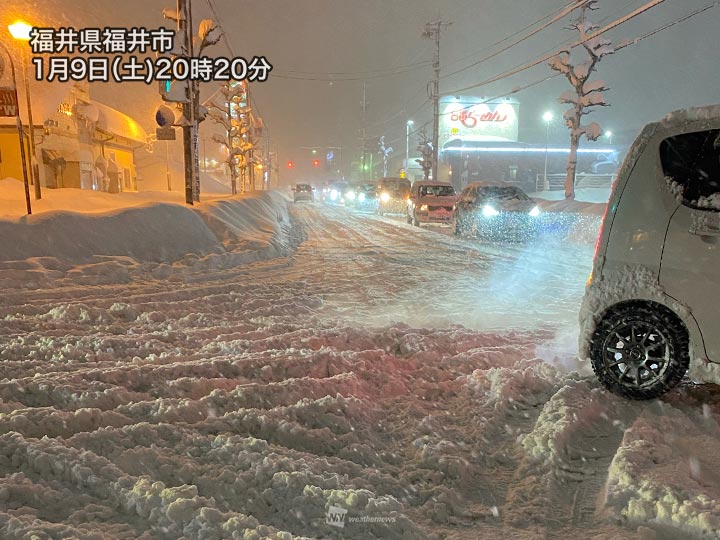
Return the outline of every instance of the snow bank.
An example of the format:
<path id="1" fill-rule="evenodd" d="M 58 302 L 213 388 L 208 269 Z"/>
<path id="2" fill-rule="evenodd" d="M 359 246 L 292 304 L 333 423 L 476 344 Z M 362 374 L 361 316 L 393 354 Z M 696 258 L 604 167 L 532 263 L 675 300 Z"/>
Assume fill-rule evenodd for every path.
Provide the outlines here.
<path id="1" fill-rule="evenodd" d="M 557 201 L 537 199 L 536 201 L 543 212 L 560 212 L 586 215 L 590 216 L 603 217 L 607 203 L 586 202 L 574 200 L 574 201 L 561 200 Z"/>
<path id="2" fill-rule="evenodd" d="M 157 203 L 93 214 L 62 211 L 55 211 L 9 220 L 0 220 L 0 284 L 21 286 L 63 277 L 75 277 L 86 283 L 107 282 L 127 281 L 134 272 L 149 271 L 156 277 L 167 276 L 175 266 L 196 269 L 209 268 L 222 268 L 245 262 L 270 258 L 286 252 L 284 229 L 288 223 L 287 200 L 279 193 L 259 192 L 253 195 L 217 200 L 199 204 L 191 208 L 181 204 Z"/>
<path id="3" fill-rule="evenodd" d="M 653 523 L 668 536 L 706 539 L 717 538 L 720 531 L 720 496 L 718 470 L 720 463 L 715 445 L 720 433 L 715 405 L 704 404 L 698 409 L 689 409 L 682 403 L 679 409 L 668 403 L 657 402 L 646 409 L 626 432 L 609 469 L 604 504 L 607 511 L 621 515 L 630 523 Z"/>

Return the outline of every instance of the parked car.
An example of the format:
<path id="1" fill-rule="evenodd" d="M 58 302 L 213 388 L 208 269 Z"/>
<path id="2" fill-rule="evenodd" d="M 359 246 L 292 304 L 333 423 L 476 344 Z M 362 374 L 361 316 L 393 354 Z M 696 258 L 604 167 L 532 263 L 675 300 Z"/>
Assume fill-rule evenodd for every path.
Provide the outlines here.
<path id="1" fill-rule="evenodd" d="M 599 381 L 612 392 L 632 399 L 649 399 L 659 396 L 679 383 L 689 368 L 695 379 L 717 382 L 720 371 L 720 189 L 720 109 L 719 105 L 673 113 L 661 121 L 646 126 L 630 150 L 620 170 L 609 201 L 596 248 L 592 273 L 588 282 L 580 316 L 580 353 L 582 358 L 589 358 Z"/>
<path id="2" fill-rule="evenodd" d="M 298 183 L 292 188 L 293 194 L 293 202 L 305 201 L 314 202 L 314 188 L 309 184 L 302 183 Z"/>
<path id="3" fill-rule="evenodd" d="M 384 177 L 377 181 L 378 202 L 377 212 L 380 216 L 386 213 L 391 213 L 406 214 L 407 199 L 409 199 L 411 188 L 410 180 L 406 178 Z"/>
<path id="4" fill-rule="evenodd" d="M 454 188 L 451 184 L 432 181 L 418 181 L 413 184 L 407 206 L 407 222 L 417 226 L 427 223 L 450 223 L 454 213 L 457 196 Z"/>
<path id="5" fill-rule="evenodd" d="M 377 207 L 377 182 L 368 181 L 351 184 L 351 191 L 346 192 L 346 206 L 352 207 L 364 211 L 375 211 Z"/>
<path id="6" fill-rule="evenodd" d="M 540 229 L 539 217 L 541 212 L 535 202 L 520 188 L 500 183 L 475 182 L 468 185 L 458 197 L 452 223 L 456 235 L 471 234 L 478 237 L 499 240 L 521 240 L 536 235 Z"/>

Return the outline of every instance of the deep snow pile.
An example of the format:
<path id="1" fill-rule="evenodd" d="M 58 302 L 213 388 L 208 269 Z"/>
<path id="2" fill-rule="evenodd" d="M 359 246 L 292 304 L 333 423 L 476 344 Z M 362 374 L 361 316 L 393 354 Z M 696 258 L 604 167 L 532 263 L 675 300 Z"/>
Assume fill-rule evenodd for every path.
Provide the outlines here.
<path id="1" fill-rule="evenodd" d="M 287 201 L 280 193 L 263 192 L 254 195 L 215 200 L 198 204 L 191 208 L 181 204 L 153 203 L 92 214 L 75 212 L 55 211 L 9 220 L 0 220 L 0 285 L 23 287 L 57 284 L 60 277 L 72 277 L 88 284 L 127 281 L 134 275 L 151 274 L 159 278 L 184 269 L 195 271 L 205 268 L 221 268 L 245 262 L 276 257 L 287 252 L 286 236 L 282 230 L 288 226 Z"/>

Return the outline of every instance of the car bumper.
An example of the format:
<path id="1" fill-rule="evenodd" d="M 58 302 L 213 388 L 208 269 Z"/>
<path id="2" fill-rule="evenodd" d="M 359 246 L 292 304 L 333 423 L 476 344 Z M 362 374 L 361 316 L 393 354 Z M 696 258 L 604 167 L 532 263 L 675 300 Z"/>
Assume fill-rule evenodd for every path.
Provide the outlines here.
<path id="1" fill-rule="evenodd" d="M 453 218 L 453 213 L 429 213 L 417 212 L 416 215 L 417 220 L 421 223 L 450 223 Z"/>

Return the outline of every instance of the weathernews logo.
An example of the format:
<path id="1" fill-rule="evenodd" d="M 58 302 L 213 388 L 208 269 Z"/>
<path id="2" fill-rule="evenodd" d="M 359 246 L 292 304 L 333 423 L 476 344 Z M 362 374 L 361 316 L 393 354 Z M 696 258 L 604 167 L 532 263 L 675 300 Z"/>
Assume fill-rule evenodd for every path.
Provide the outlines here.
<path id="1" fill-rule="evenodd" d="M 339 528 L 344 528 L 347 523 L 396 523 L 396 517 L 392 516 L 387 517 L 381 516 L 348 516 L 348 510 L 338 506 L 330 505 L 326 513 L 326 517 L 325 524 Z"/>

